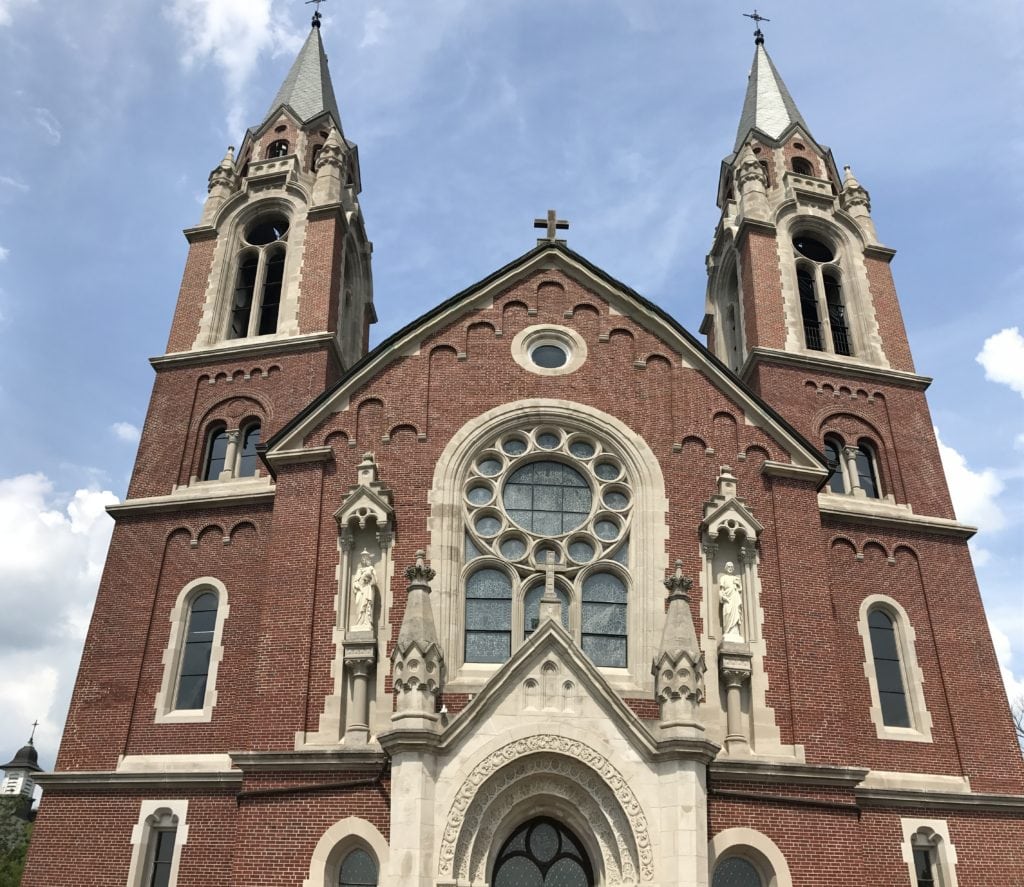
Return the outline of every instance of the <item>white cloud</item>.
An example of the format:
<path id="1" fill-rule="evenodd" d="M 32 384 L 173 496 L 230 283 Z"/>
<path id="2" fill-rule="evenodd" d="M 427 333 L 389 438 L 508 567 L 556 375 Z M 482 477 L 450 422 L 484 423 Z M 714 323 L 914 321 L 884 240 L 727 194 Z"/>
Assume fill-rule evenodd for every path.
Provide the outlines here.
<path id="1" fill-rule="evenodd" d="M 44 140 L 50 145 L 55 146 L 61 142 L 62 136 L 62 126 L 52 112 L 45 108 L 38 107 L 33 109 L 33 115 L 34 121 L 42 131 Z"/>
<path id="2" fill-rule="evenodd" d="M 1014 442 L 1014 448 L 1018 450 L 1024 451 L 1024 433 L 1020 433 L 1015 437 Z"/>
<path id="3" fill-rule="evenodd" d="M 1014 656 L 1009 636 L 1003 631 L 991 622 L 988 622 L 1007 695 L 1010 700 L 1024 699 L 1024 674 L 1018 675 L 1014 673 L 1013 668 Z"/>
<path id="4" fill-rule="evenodd" d="M 988 380 L 1007 385 L 1024 397 L 1024 340 L 1018 327 L 1005 328 L 984 341 L 981 352 L 976 356 L 976 361 L 983 366 Z"/>
<path id="5" fill-rule="evenodd" d="M 119 501 L 113 492 L 82 488 L 73 494 L 58 494 L 45 474 L 30 474 L 0 480 L 0 710 L 5 713 L 0 725 L 0 752 L 11 752 L 23 744 L 36 717 L 42 722 L 36 741 L 44 760 L 51 760 L 56 750 L 113 525 L 104 508 Z"/>
<path id="6" fill-rule="evenodd" d="M 295 53 L 301 44 L 301 35 L 291 31 L 283 14 L 273 15 L 273 0 L 246 0 L 245 4 L 234 0 L 171 0 L 166 13 L 171 22 L 179 28 L 184 45 L 182 62 L 187 67 L 212 63 L 223 70 L 229 108 L 228 127 L 239 134 L 244 127 L 244 88 L 263 54 Z"/>
<path id="7" fill-rule="evenodd" d="M 37 0 L 0 0 L 0 26 L 6 26 L 11 24 L 14 10 L 20 7 L 34 4 Z"/>
<path id="8" fill-rule="evenodd" d="M 127 422 L 116 422 L 110 427 L 113 434 L 120 440 L 127 443 L 138 443 L 140 436 L 140 429 L 136 426 Z"/>
<path id="9" fill-rule="evenodd" d="M 364 48 L 379 44 L 390 28 L 391 24 L 390 18 L 384 10 L 378 7 L 372 7 L 367 11 L 364 21 L 364 35 L 359 47 Z"/>
<path id="10" fill-rule="evenodd" d="M 977 526 L 981 531 L 994 531 L 1003 528 L 1006 523 L 1006 517 L 997 500 L 1005 486 L 992 468 L 986 468 L 979 472 L 969 467 L 964 456 L 953 448 L 943 443 L 936 427 L 935 431 L 941 459 L 957 516 L 961 521 Z"/>
<path id="11" fill-rule="evenodd" d="M 10 254 L 10 250 L 1 246 L 0 247 L 0 262 L 6 261 Z"/>
<path id="12" fill-rule="evenodd" d="M 10 176 L 0 175 L 0 188 L 7 188 L 22 192 L 28 192 L 30 189 L 29 185 Z"/>

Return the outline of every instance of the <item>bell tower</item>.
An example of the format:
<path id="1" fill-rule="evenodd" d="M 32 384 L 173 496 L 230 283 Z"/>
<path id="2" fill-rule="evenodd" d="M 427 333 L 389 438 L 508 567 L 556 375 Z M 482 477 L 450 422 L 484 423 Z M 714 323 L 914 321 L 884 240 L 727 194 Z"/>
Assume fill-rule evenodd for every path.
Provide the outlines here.
<path id="1" fill-rule="evenodd" d="M 201 492 L 206 482 L 253 480 L 262 474 L 255 448 L 332 383 L 367 351 L 369 327 L 376 320 L 372 295 L 371 251 L 358 198 L 361 188 L 358 148 L 344 133 L 321 34 L 321 17 L 316 14 L 308 37 L 262 121 L 246 132 L 237 153 L 232 146 L 210 175 L 207 198 L 198 225 L 185 231 L 190 247 L 165 355 L 152 359 L 157 377 L 128 498 L 162 497 L 188 489 Z"/>
<path id="2" fill-rule="evenodd" d="M 758 26 L 753 61 L 733 150 L 722 162 L 716 198 L 721 214 L 707 262 L 709 279 L 702 327 L 710 350 L 824 452 L 834 472 L 826 491 L 913 509 L 939 517 L 952 518 L 952 508 L 941 471 L 910 472 L 911 466 L 940 464 L 924 393 L 931 380 L 916 374 L 890 267 L 896 251 L 881 243 L 872 217 L 869 194 L 847 165 L 841 174 L 830 149 L 816 139 L 767 51 L 764 36 Z"/>

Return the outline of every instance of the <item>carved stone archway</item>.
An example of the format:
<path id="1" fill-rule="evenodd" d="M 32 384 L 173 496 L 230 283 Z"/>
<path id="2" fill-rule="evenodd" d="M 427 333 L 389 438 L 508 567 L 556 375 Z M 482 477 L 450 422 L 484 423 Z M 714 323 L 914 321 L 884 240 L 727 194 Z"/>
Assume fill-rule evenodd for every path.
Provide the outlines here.
<path id="1" fill-rule="evenodd" d="M 448 815 L 439 853 L 439 880 L 486 884 L 494 851 L 522 820 L 543 811 L 564 817 L 586 845 L 599 880 L 610 887 L 623 887 L 654 879 L 653 855 L 647 820 L 625 778 L 604 756 L 582 742 L 555 735 L 541 734 L 511 742 L 489 755 L 473 769 L 457 792 Z"/>

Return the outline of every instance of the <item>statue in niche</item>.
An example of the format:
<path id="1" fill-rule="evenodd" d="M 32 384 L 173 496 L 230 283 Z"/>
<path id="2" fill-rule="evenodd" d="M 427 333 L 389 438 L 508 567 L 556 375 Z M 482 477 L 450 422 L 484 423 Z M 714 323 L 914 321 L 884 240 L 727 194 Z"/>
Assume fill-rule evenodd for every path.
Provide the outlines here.
<path id="1" fill-rule="evenodd" d="M 353 578 L 351 586 L 352 610 L 351 631 L 372 631 L 374 627 L 374 616 L 376 596 L 378 588 L 377 579 L 370 553 L 364 549 L 360 557 L 360 564 Z"/>
<path id="2" fill-rule="evenodd" d="M 731 561 L 726 563 L 724 572 L 720 573 L 718 577 L 719 596 L 721 612 L 723 640 L 734 641 L 743 641 L 742 621 L 743 617 L 743 593 L 742 578 L 736 574 L 734 565 Z"/>

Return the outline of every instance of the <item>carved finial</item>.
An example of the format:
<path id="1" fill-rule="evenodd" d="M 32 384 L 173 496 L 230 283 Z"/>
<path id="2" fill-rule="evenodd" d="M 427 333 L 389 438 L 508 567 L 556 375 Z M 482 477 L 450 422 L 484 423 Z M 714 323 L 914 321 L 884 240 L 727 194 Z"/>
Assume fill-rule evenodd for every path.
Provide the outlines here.
<path id="1" fill-rule="evenodd" d="M 428 585 L 436 575 L 436 571 L 431 568 L 426 564 L 425 557 L 425 551 L 421 549 L 416 552 L 416 561 L 415 565 L 408 567 L 405 572 L 406 577 L 411 584 L 422 585 Z"/>
<path id="2" fill-rule="evenodd" d="M 321 26 L 322 16 L 319 10 L 320 4 L 327 1 L 325 0 L 306 0 L 306 5 L 316 4 L 316 9 L 313 15 L 312 22 L 312 27 L 319 29 Z"/>
<path id="3" fill-rule="evenodd" d="M 693 585 L 693 580 L 683 575 L 683 563 L 681 559 L 677 559 L 675 563 L 675 573 L 664 580 L 664 585 L 669 591 L 669 601 L 679 596 L 684 600 L 689 601 L 689 593 Z"/>
<path id="4" fill-rule="evenodd" d="M 757 27 L 754 33 L 755 39 L 755 43 L 758 45 L 764 45 L 764 35 L 760 28 L 760 23 L 763 21 L 769 21 L 771 20 L 760 15 L 756 9 L 752 14 L 741 14 L 754 20 Z"/>

